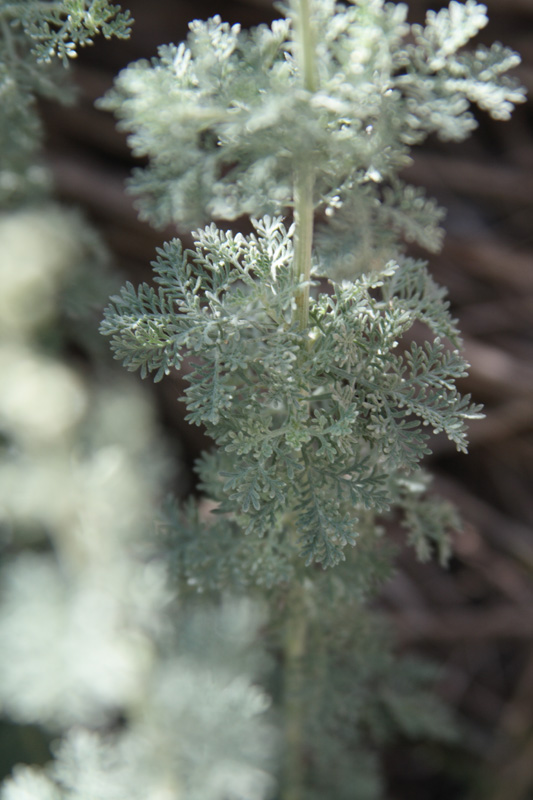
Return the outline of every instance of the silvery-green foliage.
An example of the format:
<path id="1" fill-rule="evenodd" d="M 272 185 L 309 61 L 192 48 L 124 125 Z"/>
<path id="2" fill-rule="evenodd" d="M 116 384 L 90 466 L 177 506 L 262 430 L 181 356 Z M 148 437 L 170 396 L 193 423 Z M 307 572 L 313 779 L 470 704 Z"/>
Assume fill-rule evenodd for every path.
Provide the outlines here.
<path id="1" fill-rule="evenodd" d="M 466 450 L 465 422 L 479 415 L 479 409 L 456 391 L 455 380 L 465 375 L 466 363 L 457 349 L 458 333 L 441 290 L 428 275 L 424 262 L 405 258 L 357 280 L 334 284 L 332 294 L 321 293 L 310 302 L 310 329 L 302 332 L 290 319 L 294 292 L 292 231 L 278 218 L 254 221 L 255 233 L 248 237 L 220 231 L 213 225 L 195 234 L 196 250 L 184 252 L 178 239 L 164 245 L 154 266 L 158 288 L 127 286 L 107 310 L 101 331 L 110 337 L 115 354 L 130 369 L 156 372 L 156 381 L 190 357 L 184 400 L 190 422 L 203 425 L 227 458 L 218 461 L 223 484 L 220 512 L 236 510 L 246 532 L 265 537 L 266 548 L 280 549 L 276 542 L 286 514 L 292 515 L 300 535 L 299 548 L 305 559 L 331 566 L 343 558 L 343 548 L 357 539 L 360 515 L 366 510 L 383 511 L 400 498 L 394 474 L 413 470 L 428 451 L 426 427 L 435 433 L 444 432 L 460 451 Z M 416 322 L 424 323 L 434 336 L 432 341 L 403 348 L 399 344 Z"/>
<path id="2" fill-rule="evenodd" d="M 0 336 L 16 337 L 20 344 L 39 333 L 45 339 L 51 334 L 59 348 L 64 342 L 75 343 L 93 357 L 102 358 L 102 341 L 96 330 L 97 320 L 105 300 L 118 285 L 118 279 L 111 269 L 109 255 L 101 239 L 76 210 L 60 208 L 47 201 L 46 205 L 35 205 L 0 215 L 0 237 L 4 255 L 0 263 L 0 276 L 4 289 L 0 297 Z M 1 351 L 11 362 L 17 358 L 16 347 Z"/>
<path id="3" fill-rule="evenodd" d="M 3 566 L 0 575 L 0 708 L 14 719 L 59 727 L 76 722 L 101 723 L 134 698 L 151 657 L 149 637 L 169 597 L 160 563 L 148 562 L 149 551 L 144 542 L 163 469 L 162 460 L 155 455 L 152 415 L 139 392 L 127 392 L 121 383 L 94 386 L 39 345 L 41 334 L 57 312 L 55 306 L 83 258 L 86 241 L 79 219 L 54 207 L 6 213 L 0 219 L 3 294 L 2 337 L 0 364 L 4 378 L 0 395 L 0 522 Z M 19 553 L 21 546 L 38 544 L 40 552 Z"/>
<path id="4" fill-rule="evenodd" d="M 144 798 L 161 794 L 200 800 L 263 800 L 271 795 L 276 735 L 267 712 L 270 700 L 258 683 L 265 677 L 268 662 L 256 643 L 258 628 L 267 621 L 258 604 L 244 600 L 224 602 L 218 610 L 203 608 L 187 614 L 171 590 L 162 551 L 151 535 L 158 494 L 170 467 L 156 438 L 152 412 L 140 390 L 108 376 L 104 384 L 90 381 L 40 347 L 40 333 L 53 317 L 64 286 L 70 283 L 89 236 L 80 235 L 80 220 L 55 208 L 7 213 L 0 218 L 4 315 L 1 324 L 0 364 L 3 378 L 0 400 L 0 714 L 11 721 L 38 725 L 61 737 L 55 759 L 44 771 L 20 766 L 0 790 L 1 798 Z"/>
<path id="5" fill-rule="evenodd" d="M 312 294 L 303 327 L 296 300 L 305 288 L 295 268 L 299 234 L 279 217 L 266 215 L 252 221 L 256 232 L 247 237 L 209 227 L 194 232 L 195 249 L 184 252 L 178 239 L 165 244 L 154 263 L 156 287 L 127 285 L 107 309 L 102 330 L 127 368 L 161 378 L 186 363 L 188 421 L 205 427 L 219 448 L 200 462 L 200 479 L 223 516 L 208 533 L 229 549 L 209 562 L 213 585 L 252 574 L 265 586 L 286 580 L 295 547 L 308 563 L 338 564 L 362 531 L 366 512 L 381 513 L 399 504 L 410 540 L 423 557 L 436 546 L 443 561 L 448 553 L 447 532 L 457 520 L 443 505 L 425 534 L 422 495 L 410 478 L 428 451 L 429 432 L 444 433 L 461 452 L 466 450 L 466 421 L 479 417 L 480 409 L 458 393 L 454 382 L 466 374 L 459 336 L 442 289 L 431 279 L 424 263 L 404 255 L 404 242 L 416 242 L 431 250 L 440 249 L 442 210 L 421 191 L 400 181 L 397 173 L 409 161 L 409 147 L 434 133 L 446 139 L 463 139 L 476 123 L 468 105 L 472 101 L 502 119 L 525 94 L 505 73 L 519 57 L 499 44 L 469 53 L 462 48 L 486 23 L 486 7 L 472 0 L 427 14 L 426 24 L 408 26 L 406 5 L 363 0 L 344 5 L 328 0 L 313 0 L 304 12 L 297 2 L 285 7 L 285 19 L 245 32 L 214 19 L 192 23 L 187 43 L 162 48 L 156 60 L 138 62 L 122 72 L 102 105 L 116 112 L 135 152 L 150 159 L 134 179 L 146 215 L 155 222 L 174 220 L 187 225 L 209 213 L 228 218 L 296 205 L 300 176 L 312 172 L 313 197 L 305 197 L 310 212 L 322 208 L 308 285 Z M 178 545 L 180 563 L 191 581 L 200 580 L 202 557 L 191 532 L 190 546 Z M 261 545 L 237 546 L 237 528 L 260 537 Z M 309 13 L 308 43 L 301 37 L 302 13 Z M 427 342 L 412 341 L 414 332 L 425 329 L 431 334 Z M 307 45 L 313 68 L 303 69 L 301 55 Z M 329 277 L 330 291 L 319 291 L 319 276 Z M 189 514 L 186 530 L 198 528 Z M 287 538 L 287 525 L 298 533 Z"/>
<path id="6" fill-rule="evenodd" d="M 45 168 L 34 161 L 41 143 L 42 133 L 41 122 L 35 107 L 36 95 L 67 102 L 73 100 L 73 93 L 59 65 L 60 60 L 66 67 L 69 60 L 76 57 L 78 48 L 92 43 L 95 35 L 127 37 L 131 23 L 129 12 L 121 12 L 119 6 L 110 5 L 108 0 L 0 0 L 0 151 L 2 155 L 2 165 L 0 169 L 0 207 L 14 206 L 29 200 L 35 202 L 50 191 L 50 178 Z"/>
<path id="7" fill-rule="evenodd" d="M 68 574 L 53 557 L 24 554 L 13 560 L 7 558 L 1 575 L 2 589 L 0 596 L 0 643 L 2 655 L 0 662 L 0 709 L 13 720 L 62 729 L 74 724 L 101 725 L 137 700 L 152 655 L 150 643 L 142 632 L 142 626 L 161 612 L 161 597 L 157 596 L 165 585 L 157 571 L 123 556 L 114 569 L 108 564 L 91 566 L 78 573 Z M 132 585 L 140 594 L 132 593 Z M 145 593 L 140 603 L 141 590 Z"/>
<path id="8" fill-rule="evenodd" d="M 325 219 L 318 221 L 315 240 L 317 252 L 323 273 L 339 280 L 356 276 L 399 258 L 405 250 L 404 243 L 415 243 L 432 252 L 438 252 L 442 245 L 444 230 L 439 226 L 446 214 L 435 201 L 427 197 L 423 189 L 409 185 L 395 177 L 386 187 L 377 188 L 375 182 L 366 182 L 356 187 L 357 179 L 350 179 L 345 185 L 349 197 L 343 202 L 339 194 L 332 191 L 327 199 Z"/>
<path id="9" fill-rule="evenodd" d="M 438 250 L 442 212 L 423 192 L 399 181 L 398 171 L 408 160 L 408 147 L 431 133 L 460 140 L 473 126 L 469 100 L 503 117 L 523 93 L 502 74 L 517 58 L 501 45 L 467 54 L 460 49 L 486 22 L 484 7 L 470 0 L 427 16 L 426 25 L 407 27 L 405 5 L 363 0 L 344 6 L 327 0 L 310 3 L 316 76 L 306 89 L 299 68 L 297 3 L 291 4 L 284 20 L 246 33 L 215 20 L 193 23 L 187 44 L 164 47 L 152 65 L 143 62 L 124 71 L 106 104 L 118 110 L 138 152 L 150 156 L 150 167 L 136 179 L 147 195 L 145 212 L 158 221 L 177 217 L 187 225 L 211 213 L 232 218 L 247 211 L 256 217 L 248 237 L 208 227 L 197 232 L 190 252 L 175 240 L 162 247 L 154 264 L 156 286 L 126 287 L 107 310 L 102 329 L 127 367 L 160 378 L 186 363 L 189 385 L 184 398 L 189 421 L 205 426 L 219 448 L 198 461 L 199 480 L 209 499 L 206 508 L 170 501 L 154 533 L 148 523 L 165 469 L 154 442 L 149 412 L 134 392 L 89 384 L 36 346 L 40 327 L 52 312 L 59 284 L 81 250 L 61 239 L 61 225 L 38 226 L 16 251 L 13 291 L 5 279 L 9 347 L 0 350 L 6 389 L 0 398 L 0 500 L 5 568 L 0 575 L 0 705 L 14 720 L 37 723 L 64 734 L 46 771 L 19 768 L 1 790 L 2 800 L 120 800 L 160 796 L 196 800 L 263 800 L 270 795 L 275 735 L 268 720 L 264 655 L 253 645 L 260 626 L 284 673 L 271 683 L 285 721 L 299 728 L 306 765 L 301 787 L 281 785 L 280 794 L 373 800 L 380 794 L 379 766 L 370 748 L 398 729 L 410 737 L 449 736 L 449 721 L 425 690 L 433 675 L 416 663 L 397 664 L 375 618 L 363 607 L 370 593 L 391 571 L 391 547 L 375 515 L 399 508 L 408 539 L 423 560 L 436 549 L 443 562 L 449 554 L 448 530 L 458 522 L 451 508 L 426 501 L 427 479 L 418 468 L 431 431 L 443 432 L 462 452 L 466 446 L 465 424 L 480 411 L 454 387 L 466 367 L 444 293 L 422 263 L 401 253 L 404 239 Z M 295 174 L 312 164 L 317 176 L 311 205 L 326 220 L 312 264 L 308 323 L 295 313 L 304 278 L 294 272 L 302 207 L 296 207 L 294 228 L 271 214 L 293 206 Z M 269 624 L 246 600 L 188 616 L 168 588 L 178 586 L 182 593 L 265 592 L 273 599 Z M 91 34 L 87 13 L 106 12 L 107 4 L 73 5 L 76 36 L 66 39 L 59 25 L 48 46 L 64 59 Z M 27 19 L 37 58 L 46 61 L 41 21 Z M 13 227 L 14 216 L 1 229 L 13 245 L 25 224 Z M 293 631 L 305 638 L 305 657 L 291 651 Z M 305 569 L 302 556 L 336 570 Z M 17 553 L 27 543 L 38 544 L 38 552 Z M 41 316 L 29 313 L 42 295 Z M 416 340 L 418 330 L 427 330 L 428 342 Z M 61 267 L 48 256 L 60 250 Z"/>
<path id="10" fill-rule="evenodd" d="M 220 474 L 228 464 L 219 458 L 205 453 L 198 466 L 202 489 L 211 500 L 200 507 L 193 500 L 182 505 L 170 497 L 166 502 L 157 528 L 158 540 L 168 566 L 170 578 L 177 585 L 189 587 L 194 592 L 209 594 L 226 591 L 250 591 L 257 586 L 268 592 L 269 596 L 284 595 L 288 586 L 297 579 L 298 543 L 287 538 L 286 526 L 278 519 L 265 537 L 243 536 L 241 531 L 248 521 L 244 514 L 223 512 L 224 494 Z M 376 524 L 373 514 L 367 512 L 359 514 L 356 551 L 348 550 L 345 558 L 333 572 L 317 572 L 309 577 L 309 589 L 315 598 L 311 603 L 321 606 L 335 597 L 337 602 L 350 606 L 355 601 L 362 603 L 390 576 L 393 551 L 380 526 Z M 452 526 L 441 531 L 444 540 Z"/>
<path id="11" fill-rule="evenodd" d="M 125 721 L 116 732 L 94 731 L 84 727 L 71 728 L 55 749 L 55 760 L 44 770 L 19 766 L 0 792 L 2 800 L 21 800 L 29 793 L 36 800 L 52 797 L 64 800 L 110 800 L 127 797 L 140 800 L 160 794 L 172 798 L 188 797 L 192 800 L 264 800 L 271 796 L 274 783 L 271 773 L 276 745 L 275 730 L 267 714 L 270 700 L 257 683 L 258 650 L 255 644 L 257 628 L 265 620 L 256 606 L 246 601 L 227 602 L 217 611 L 199 611 L 185 616 L 176 634 L 180 649 L 165 647 L 139 687 L 134 703 L 125 709 Z M 262 672 L 264 662 L 258 658 Z"/>
<path id="12" fill-rule="evenodd" d="M 426 741 L 435 738 L 453 742 L 457 734 L 447 709 L 440 704 L 431 689 L 439 672 L 434 665 L 407 657 L 400 658 L 390 650 L 390 633 L 380 617 L 357 604 L 343 606 L 339 597 L 335 606 L 323 602 L 321 597 L 320 612 L 310 613 L 311 636 L 321 642 L 313 661 L 304 665 L 302 693 L 314 700 L 305 706 L 305 747 L 310 761 L 304 798 L 332 797 L 336 800 L 372 800 L 385 796 L 383 771 L 376 757 L 376 750 L 399 733 L 410 738 Z"/>
<path id="13" fill-rule="evenodd" d="M 436 553 L 440 562 L 444 567 L 448 562 L 452 552 L 449 537 L 445 535 L 448 530 L 460 530 L 461 524 L 457 511 L 452 504 L 441 498 L 434 497 L 428 498 L 427 493 L 431 480 L 430 476 L 420 471 L 399 480 L 399 486 L 401 497 L 401 503 L 404 513 L 403 526 L 408 532 L 408 541 L 415 549 L 418 559 L 423 562 L 427 561 Z"/>
<path id="14" fill-rule="evenodd" d="M 0 13 L 14 31 L 22 29 L 29 40 L 31 51 L 38 63 L 50 63 L 53 58 L 58 57 L 66 66 L 68 58 L 76 58 L 77 48 L 93 44 L 93 36 L 101 34 L 106 38 L 116 37 L 121 38 L 129 38 L 132 21 L 129 11 L 122 12 L 119 5 L 111 5 L 108 0 L 63 0 L 59 2 L 27 0 L 3 0 Z"/>
<path id="15" fill-rule="evenodd" d="M 243 519 L 238 516 L 210 512 L 210 508 L 206 506 L 204 514 L 194 499 L 182 505 L 173 498 L 167 498 L 157 527 L 158 537 L 162 551 L 165 555 L 171 579 L 176 585 L 189 586 L 195 592 L 213 594 L 223 591 L 245 592 L 256 586 L 270 589 L 275 586 L 286 587 L 295 576 L 294 560 L 298 550 L 287 542 L 279 523 L 270 531 L 268 537 L 243 537 L 242 532 Z M 204 478 L 203 487 L 210 498 L 216 497 L 221 486 L 209 481 L 208 473 L 216 472 L 220 464 L 219 460 L 206 455 L 200 468 Z"/>
<path id="16" fill-rule="evenodd" d="M 356 0 L 345 5 L 331 0 L 315 0 L 310 4 L 316 76 L 313 92 L 303 87 L 295 39 L 298 12 L 293 3 L 285 7 L 286 18 L 246 31 L 215 18 L 192 22 L 186 43 L 161 47 L 157 58 L 136 62 L 122 72 L 101 106 L 115 111 L 136 155 L 149 158 L 149 166 L 136 171 L 131 184 L 143 216 L 158 224 L 173 221 L 188 228 L 213 216 L 232 220 L 241 215 L 279 214 L 292 205 L 294 169 L 311 162 L 316 173 L 314 204 L 330 209 L 355 202 L 365 205 L 371 217 L 379 203 L 417 209 L 408 189 L 394 182 L 397 172 L 409 162 L 408 148 L 434 133 L 444 139 L 462 140 L 476 125 L 468 104 L 475 103 L 499 119 L 508 117 L 513 105 L 525 99 L 522 88 L 502 74 L 519 62 L 517 54 L 498 44 L 466 54 L 461 49 L 487 22 L 486 7 L 472 0 L 464 4 L 455 1 L 437 14 L 428 12 L 425 26 L 407 24 L 407 5 L 376 0 Z M 430 202 L 423 211 L 438 225 L 439 213 Z M 383 189 L 392 183 L 395 189 L 384 200 Z"/>

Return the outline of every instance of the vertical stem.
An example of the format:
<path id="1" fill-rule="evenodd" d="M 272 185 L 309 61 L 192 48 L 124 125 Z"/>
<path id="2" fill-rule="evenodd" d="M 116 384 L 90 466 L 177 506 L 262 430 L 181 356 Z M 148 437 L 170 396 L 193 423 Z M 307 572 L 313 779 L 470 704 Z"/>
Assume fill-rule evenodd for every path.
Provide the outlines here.
<path id="1" fill-rule="evenodd" d="M 284 696 L 285 712 L 285 741 L 286 747 L 284 780 L 282 796 L 284 800 L 303 800 L 304 773 L 303 753 L 304 749 L 304 723 L 303 668 L 306 640 L 306 617 L 303 599 L 303 587 L 296 582 L 288 598 L 288 615 L 285 632 Z"/>
<path id="2" fill-rule="evenodd" d="M 296 21 L 296 31 L 298 52 L 297 55 L 298 65 L 302 76 L 304 88 L 311 92 L 317 91 L 317 78 L 314 47 L 310 8 L 312 0 L 292 0 L 292 4 L 294 11 L 294 17 Z"/>
<path id="3" fill-rule="evenodd" d="M 302 800 L 305 774 L 304 763 L 304 731 L 305 725 L 304 678 L 303 671 L 307 631 L 307 622 L 303 587 L 296 578 L 288 599 L 288 604 L 284 646 L 285 662 L 284 698 L 285 706 L 285 742 L 286 746 L 283 800 Z M 303 332 L 309 325 L 309 282 L 310 278 L 314 215 L 313 193 L 315 178 L 311 159 L 304 157 L 295 165 L 294 186 L 294 198 L 295 244 L 293 270 L 295 281 L 306 283 L 295 292 L 295 308 L 293 318 Z M 311 93 L 317 91 L 317 79 L 311 15 L 312 0 L 292 0 L 293 18 L 295 25 L 296 55 L 304 89 Z"/>
<path id="4" fill-rule="evenodd" d="M 308 159 L 296 165 L 295 174 L 294 203 L 295 235 L 294 275 L 296 280 L 302 280 L 308 283 L 310 279 L 314 205 L 313 201 L 314 171 L 312 165 Z M 317 91 L 317 78 L 310 8 L 311 0 L 292 0 L 296 32 L 297 60 L 302 78 L 303 88 L 310 92 Z M 297 291 L 295 297 L 296 307 L 294 317 L 301 330 L 307 329 L 309 314 L 309 288 L 308 284 Z"/>
<path id="5" fill-rule="evenodd" d="M 314 176 L 312 168 L 308 165 L 302 165 L 296 170 L 294 201 L 295 235 L 294 274 L 295 279 L 307 282 L 295 292 L 295 319 L 302 331 L 308 327 L 309 312 L 309 285 L 311 266 L 311 259 L 313 232 L 313 214 L 314 210 L 313 195 Z"/>

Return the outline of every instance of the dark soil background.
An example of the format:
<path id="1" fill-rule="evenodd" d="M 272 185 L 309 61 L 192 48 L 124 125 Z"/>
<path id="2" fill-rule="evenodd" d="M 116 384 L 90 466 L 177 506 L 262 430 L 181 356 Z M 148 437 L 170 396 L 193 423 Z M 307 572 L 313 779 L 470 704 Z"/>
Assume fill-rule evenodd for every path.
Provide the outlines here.
<path id="1" fill-rule="evenodd" d="M 414 154 L 416 160 L 404 177 L 425 187 L 448 209 L 446 243 L 441 256 L 429 258 L 435 278 L 447 287 L 464 336 L 466 353 L 472 369 L 462 388 L 485 406 L 487 418 L 472 425 L 470 455 L 457 455 L 446 440 L 436 439 L 429 465 L 436 476 L 435 489 L 458 505 L 466 526 L 455 542 L 455 555 L 448 570 L 417 563 L 411 551 L 400 555 L 396 574 L 379 599 L 396 627 L 402 648 L 432 656 L 443 668 L 441 695 L 456 708 L 463 728 L 462 740 L 452 748 L 438 748 L 425 743 L 396 745 L 385 755 L 390 800 L 522 800 L 533 797 L 533 244 L 533 106 L 520 106 L 509 123 L 498 123 L 479 113 L 480 129 L 466 143 L 445 145 L 434 139 Z M 73 69 L 80 91 L 79 105 L 69 108 L 48 104 L 43 107 L 47 131 L 46 157 L 53 166 L 60 200 L 82 208 L 103 235 L 124 275 L 133 281 L 148 280 L 155 247 L 177 233 L 173 230 L 155 232 L 138 220 L 130 198 L 124 192 L 124 181 L 133 165 L 124 137 L 116 132 L 113 119 L 92 106 L 111 84 L 114 74 L 132 60 L 153 55 L 159 44 L 184 39 L 188 20 L 219 13 L 227 20 L 249 26 L 278 17 L 269 0 L 244 0 L 226 3 L 203 0 L 125 0 L 136 21 L 130 41 L 99 41 L 81 54 Z M 533 0 L 487 0 L 491 22 L 480 38 L 486 44 L 498 39 L 522 53 L 523 63 L 515 72 L 533 95 Z M 188 467 L 205 444 L 201 431 L 183 422 L 183 406 L 175 400 L 180 390 L 178 377 L 154 387 L 168 437 L 176 441 Z M 410 19 L 422 21 L 426 8 L 441 8 L 445 3 L 411 0 Z"/>

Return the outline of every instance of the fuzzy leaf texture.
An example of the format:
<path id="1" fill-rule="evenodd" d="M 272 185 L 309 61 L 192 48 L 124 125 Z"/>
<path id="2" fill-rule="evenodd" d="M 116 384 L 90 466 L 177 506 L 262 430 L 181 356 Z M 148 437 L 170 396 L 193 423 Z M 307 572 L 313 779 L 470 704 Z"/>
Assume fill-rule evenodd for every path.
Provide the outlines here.
<path id="1" fill-rule="evenodd" d="M 344 6 L 331 0 L 315 0 L 310 4 L 317 80 L 316 92 L 305 90 L 297 58 L 297 13 L 290 5 L 284 19 L 246 31 L 219 18 L 192 22 L 186 43 L 161 47 L 157 58 L 136 62 L 120 73 L 114 87 L 101 104 L 117 114 L 135 155 L 148 158 L 148 167 L 136 170 L 130 187 L 139 196 L 141 215 L 158 225 L 173 221 L 189 229 L 211 217 L 234 219 L 241 215 L 279 214 L 292 205 L 293 171 L 301 164 L 312 163 L 316 172 L 314 205 L 353 223 L 352 204 L 362 205 L 374 228 L 380 228 L 380 205 L 385 203 L 390 213 L 417 206 L 406 188 L 396 182 L 397 172 L 409 162 L 408 148 L 432 134 L 459 142 L 477 125 L 468 104 L 475 103 L 497 118 L 507 117 L 514 104 L 524 101 L 524 89 L 502 73 L 519 62 L 517 54 L 499 45 L 465 54 L 461 49 L 487 22 L 486 6 L 470 0 L 427 15 L 425 26 L 407 24 L 407 5 L 376 0 L 357 0 Z M 440 213 L 431 202 L 424 208 L 436 230 L 429 247 L 438 247 Z M 427 247 L 427 237 L 410 227 L 407 234 Z"/>
<path id="2" fill-rule="evenodd" d="M 111 4 L 106 0 L 0 0 L 0 151 L 3 155 L 0 170 L 0 208 L 13 207 L 29 201 L 33 202 L 49 193 L 51 180 L 46 170 L 35 160 L 42 141 L 42 127 L 35 105 L 36 95 L 69 102 L 73 99 L 73 92 L 60 65 L 67 66 L 77 55 L 77 48 L 92 44 L 95 36 L 101 33 L 106 37 L 127 38 L 132 21 L 129 12 L 121 12 L 119 6 Z"/>
<path id="3" fill-rule="evenodd" d="M 254 221 L 255 233 L 247 237 L 219 230 L 213 225 L 196 233 L 196 250 L 184 252 L 178 239 L 166 244 L 154 265 L 158 288 L 126 286 L 107 309 L 101 331 L 110 337 L 115 354 L 130 370 L 154 371 L 156 381 L 188 359 L 187 387 L 184 398 L 191 423 L 202 424 L 231 461 L 219 469 L 228 510 L 239 508 L 246 531 L 263 535 L 275 530 L 284 514 L 296 514 L 302 556 L 329 567 L 343 558 L 343 547 L 356 541 L 359 513 L 365 509 L 385 511 L 398 495 L 389 476 L 414 469 L 428 449 L 426 428 L 445 433 L 461 452 L 466 449 L 465 422 L 479 415 L 480 409 L 458 394 L 453 381 L 464 375 L 467 365 L 457 349 L 459 337 L 441 290 L 428 275 L 423 262 L 407 259 L 353 282 L 346 281 L 313 299 L 310 307 L 311 329 L 303 332 L 290 320 L 294 293 L 292 229 L 287 230 L 279 217 Z M 401 340 L 416 322 L 423 322 L 434 335 L 433 341 L 404 348 Z"/>
<path id="4" fill-rule="evenodd" d="M 277 734 L 269 714 L 270 698 L 261 687 L 271 662 L 258 643 L 259 630 L 268 623 L 262 604 L 227 597 L 218 607 L 178 604 L 161 550 L 155 546 L 152 527 L 161 486 L 172 467 L 158 438 L 150 405 L 140 389 L 103 371 L 101 381 L 65 362 L 59 346 L 42 345 L 50 326 L 73 311 L 71 285 L 80 269 L 97 276 L 101 248 L 77 216 L 54 207 L 0 214 L 0 274 L 4 290 L 0 304 L 0 526 L 0 710 L 2 718 L 0 749 L 4 766 L 10 759 L 9 738 L 18 739 L 9 724 L 30 725 L 37 742 L 43 728 L 54 737 L 53 758 L 43 769 L 19 765 L 0 787 L 1 799 L 66 800 L 163 797 L 196 800 L 262 800 L 272 797 Z"/>
<path id="5" fill-rule="evenodd" d="M 0 788 L 0 800 L 20 800 L 29 796 L 37 800 L 85 800 L 90 797 L 100 800 L 124 797 L 140 800 L 163 793 L 170 798 L 185 796 L 192 800 L 265 800 L 272 797 L 274 781 L 272 773 L 276 748 L 276 732 L 268 714 L 270 699 L 253 678 L 250 652 L 261 618 L 257 608 L 247 601 L 226 603 L 222 608 L 188 615 L 188 630 L 181 624 L 180 649 L 161 655 L 138 692 L 136 712 L 113 732 L 73 726 L 55 746 L 55 758 L 43 769 L 19 765 Z"/>
<path id="6" fill-rule="evenodd" d="M 129 11 L 121 12 L 120 6 L 111 4 L 106 0 L 62 0 L 58 2 L 50 0 L 4 0 L 0 5 L 0 19 L 15 31 L 23 31 L 31 46 L 31 51 L 38 63 L 50 63 L 56 56 L 66 65 L 68 60 L 77 56 L 77 48 L 92 44 L 94 35 L 101 34 L 107 37 L 129 38 L 132 21 Z"/>
<path id="7" fill-rule="evenodd" d="M 436 703 L 430 689 L 436 678 L 436 670 L 425 663 L 406 658 L 400 659 L 387 648 L 388 632 L 381 619 L 358 607 L 343 608 L 337 604 L 335 609 L 321 608 L 322 635 L 330 645 L 307 661 L 303 669 L 304 693 L 314 698 L 305 708 L 305 748 L 310 755 L 305 798 L 316 799 L 330 797 L 340 800 L 372 800 L 386 796 L 382 770 L 375 762 L 375 747 L 388 741 L 393 730 L 412 738 L 431 739 L 437 734 L 444 740 L 454 740 L 454 728 L 446 711 Z M 339 648 L 339 634 L 343 642 Z"/>

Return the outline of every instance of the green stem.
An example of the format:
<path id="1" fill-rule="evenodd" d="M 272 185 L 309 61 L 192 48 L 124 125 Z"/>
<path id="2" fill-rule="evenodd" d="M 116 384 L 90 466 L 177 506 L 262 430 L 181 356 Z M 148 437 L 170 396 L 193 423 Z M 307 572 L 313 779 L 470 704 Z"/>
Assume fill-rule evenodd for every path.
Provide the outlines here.
<path id="1" fill-rule="evenodd" d="M 294 10 L 294 14 L 297 40 L 297 55 L 298 65 L 302 76 L 304 88 L 311 92 L 317 91 L 317 79 L 313 32 L 311 23 L 310 0 L 293 0 L 292 5 Z"/>
<path id="2" fill-rule="evenodd" d="M 297 170 L 295 180 L 294 210 L 295 228 L 294 277 L 298 282 L 304 282 L 304 285 L 297 289 L 295 293 L 295 309 L 294 316 L 300 329 L 304 330 L 308 327 L 309 315 L 309 284 L 311 269 L 311 261 L 314 211 L 313 194 L 314 177 L 312 168 L 307 165 L 302 165 Z"/>
<path id="3" fill-rule="evenodd" d="M 294 317 L 300 329 L 304 330 L 308 327 L 309 311 L 309 288 L 308 283 L 310 279 L 314 212 L 313 194 L 314 182 L 314 170 L 308 158 L 304 163 L 297 165 L 295 171 L 294 196 L 295 240 L 294 274 L 295 280 L 306 282 L 306 285 L 296 291 L 295 298 L 296 307 Z M 293 4 L 296 34 L 297 58 L 304 88 L 311 93 L 317 91 L 317 78 L 312 25 L 311 23 L 310 0 L 293 0 Z"/>
<path id="4" fill-rule="evenodd" d="M 304 728 L 303 665 L 305 652 L 307 621 L 303 598 L 303 587 L 296 582 L 288 598 L 288 615 L 285 632 L 284 694 L 285 716 L 285 766 L 283 800 L 302 800 L 304 780 L 304 763 L 303 759 L 304 743 Z"/>
<path id="5" fill-rule="evenodd" d="M 294 585 L 289 595 L 284 647 L 285 661 L 284 701 L 285 707 L 285 769 L 283 791 L 283 800 L 302 800 L 305 774 L 304 763 L 304 739 L 305 719 L 303 662 L 305 653 L 307 630 L 307 619 L 302 586 L 296 578 Z M 305 331 L 309 323 L 309 288 L 313 234 L 314 212 L 313 192 L 315 177 L 312 162 L 308 158 L 295 165 L 294 194 L 295 247 L 293 268 L 295 281 L 305 284 L 295 291 L 295 307 L 293 318 L 300 330 Z M 316 92 L 317 81 L 310 7 L 312 0 L 292 0 L 296 32 L 297 59 L 302 77 L 303 88 L 309 92 Z"/>

